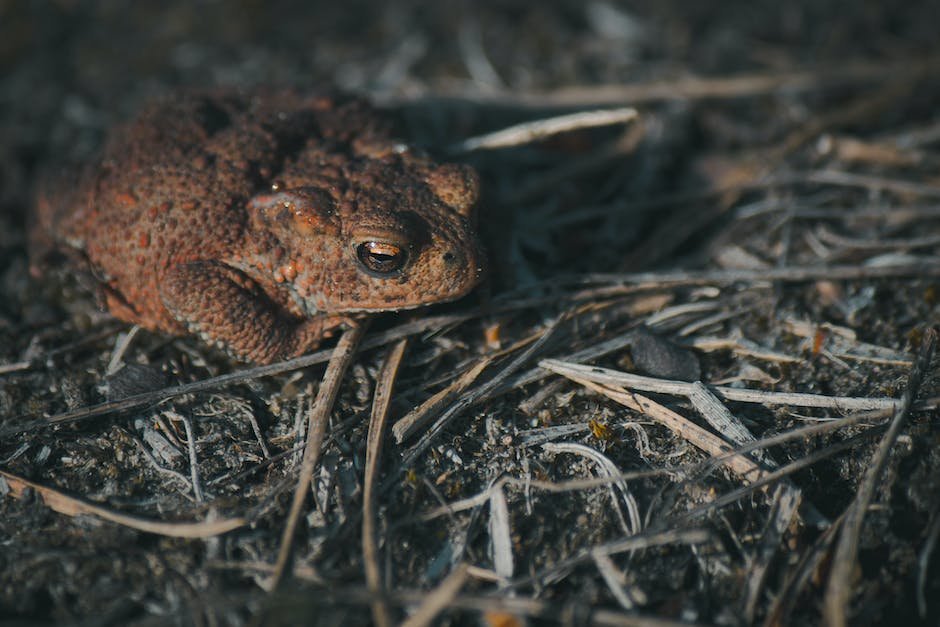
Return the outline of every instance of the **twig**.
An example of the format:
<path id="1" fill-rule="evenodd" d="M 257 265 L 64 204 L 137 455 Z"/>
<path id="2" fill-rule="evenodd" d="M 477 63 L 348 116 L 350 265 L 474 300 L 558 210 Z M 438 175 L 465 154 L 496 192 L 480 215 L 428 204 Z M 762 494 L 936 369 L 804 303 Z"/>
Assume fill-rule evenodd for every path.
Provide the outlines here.
<path id="1" fill-rule="evenodd" d="M 364 474 L 362 539 L 364 568 L 367 587 L 376 596 L 371 608 L 374 622 L 379 627 L 387 627 L 393 623 L 387 605 L 380 596 L 383 590 L 383 585 L 378 560 L 378 550 L 376 534 L 375 497 L 375 489 L 381 458 L 383 440 L 395 379 L 408 343 L 407 339 L 402 339 L 391 350 L 378 377 L 373 402 L 368 433 Z"/>
<path id="2" fill-rule="evenodd" d="M 695 408 L 715 430 L 737 446 L 758 441 L 742 422 L 701 382 L 694 382 L 693 387 L 693 393 L 688 396 L 689 400 Z M 786 503 L 790 509 L 795 510 L 802 500 L 801 490 L 786 478 L 782 487 L 782 494 L 778 492 L 775 498 L 778 502 Z M 771 470 L 779 467 L 766 450 L 760 449 L 750 454 L 766 468 Z M 806 508 L 812 519 L 823 520 L 824 518 L 812 504 L 807 503 Z M 749 580 L 756 583 L 753 578 Z"/>
<path id="3" fill-rule="evenodd" d="M 913 363 L 913 358 L 902 352 L 877 345 L 860 341 L 853 330 L 827 323 L 816 324 L 803 320 L 786 318 L 782 320 L 784 330 L 804 339 L 805 345 L 812 347 L 822 333 L 824 337 L 823 347 L 840 358 L 887 365 L 910 367 Z"/>
<path id="4" fill-rule="evenodd" d="M 344 373 L 351 363 L 369 320 L 363 320 L 357 325 L 344 332 L 333 352 L 318 391 L 314 406 L 309 415 L 307 440 L 300 471 L 291 506 L 282 534 L 279 552 L 270 584 L 271 589 L 277 588 L 282 579 L 291 556 L 294 536 L 304 503 L 312 481 L 313 473 L 319 460 L 321 445 L 323 441 L 330 412 L 333 407 Z"/>
<path id="5" fill-rule="evenodd" d="M 0 365 L 0 375 L 4 375 L 16 372 L 27 370 L 33 367 L 36 362 L 28 360 L 14 362 Z"/>
<path id="6" fill-rule="evenodd" d="M 458 43 L 464 65 L 475 82 L 482 87 L 505 88 L 505 83 L 488 58 L 482 39 L 479 22 L 475 20 L 461 20 L 458 35 Z"/>
<path id="7" fill-rule="evenodd" d="M 434 417 L 443 407 L 452 402 L 475 381 L 480 374 L 492 361 L 492 357 L 488 356 L 481 359 L 468 370 L 448 386 L 433 395 L 394 424 L 392 430 L 396 442 L 400 444 L 426 424 L 427 420 Z"/>
<path id="8" fill-rule="evenodd" d="M 192 490 L 192 486 L 190 480 L 181 472 L 162 466 L 141 438 L 134 434 L 126 431 L 124 435 L 133 441 L 145 458 L 157 472 L 164 474 L 178 481 L 188 490 Z"/>
<path id="9" fill-rule="evenodd" d="M 777 175 L 762 180 L 765 185 L 824 184 L 845 187 L 856 187 L 870 189 L 885 190 L 900 194 L 923 196 L 931 198 L 940 197 L 940 187 L 933 185 L 898 179 L 868 175 L 863 175 L 850 172 L 831 170 L 812 170 L 803 172 L 795 172 Z"/>
<path id="10" fill-rule="evenodd" d="M 80 339 L 70 342 L 47 351 L 40 355 L 35 356 L 31 359 L 0 366 L 0 375 L 4 375 L 9 373 L 41 367 L 45 364 L 52 364 L 56 357 L 94 344 L 101 340 L 117 333 L 125 326 L 118 322 L 109 324 L 96 331 L 81 335 Z"/>
<path id="11" fill-rule="evenodd" d="M 125 333 L 120 333 L 114 348 L 106 370 L 106 375 L 113 375 L 116 371 L 120 369 L 124 356 L 141 327 L 135 324 Z"/>
<path id="12" fill-rule="evenodd" d="M 925 593 L 925 587 L 929 580 L 928 571 L 930 563 L 930 558 L 936 548 L 937 544 L 940 539 L 940 507 L 935 506 L 933 510 L 930 523 L 928 525 L 927 537 L 918 555 L 917 591 L 917 599 L 918 611 L 922 619 L 926 619 L 928 609 Z"/>
<path id="13" fill-rule="evenodd" d="M 190 418 L 186 415 L 173 412 L 171 417 L 181 421 L 183 424 L 187 439 L 187 447 L 189 459 L 190 473 L 193 490 L 193 495 L 196 501 L 200 503 L 204 501 L 203 491 L 201 484 L 198 462 L 198 457 L 196 449 L 195 435 Z"/>
<path id="14" fill-rule="evenodd" d="M 775 492 L 768 523 L 759 544 L 756 554 L 752 560 L 746 577 L 746 593 L 744 597 L 744 614 L 747 624 L 753 624 L 758 601 L 773 557 L 779 548 L 781 538 L 797 515 L 800 502 L 800 491 L 788 485 L 783 485 Z"/>
<path id="15" fill-rule="evenodd" d="M 634 598 L 645 599 L 645 595 L 635 586 L 626 587 L 626 581 L 623 572 L 617 568 L 612 559 L 608 556 L 601 554 L 594 554 L 592 557 L 596 567 L 607 585 L 608 589 L 620 605 L 626 610 L 633 610 L 637 604 L 634 602 Z"/>
<path id="16" fill-rule="evenodd" d="M 553 135 L 579 129 L 620 124 L 633 121 L 639 115 L 634 108 L 617 108 L 619 109 L 589 111 L 581 112 L 532 121 L 509 127 L 496 132 L 465 139 L 450 148 L 450 152 L 459 154 L 481 149 L 491 149 L 515 146 L 540 140 Z"/>
<path id="17" fill-rule="evenodd" d="M 506 581 L 512 577 L 514 570 L 514 562 L 512 550 L 512 543 L 509 511 L 504 492 L 500 489 L 490 491 L 489 508 L 490 517 L 488 523 L 488 529 L 490 541 L 491 556 L 495 572 L 500 581 Z"/>
<path id="18" fill-rule="evenodd" d="M 613 505 L 619 519 L 623 532 L 627 535 L 634 535 L 642 530 L 642 521 L 636 501 L 625 481 L 616 478 L 608 487 Z M 542 446 L 543 450 L 552 453 L 567 453 L 582 456 L 592 461 L 597 467 L 597 475 L 615 478 L 620 476 L 621 472 L 614 462 L 600 452 L 583 444 L 572 442 L 561 442 L 559 443 L 547 443 Z M 628 514 L 626 519 L 621 510 L 621 502 L 617 494 L 618 489 Z"/>
<path id="19" fill-rule="evenodd" d="M 457 417 L 464 410 L 485 397 L 498 388 L 506 379 L 529 361 L 542 348 L 558 327 L 568 317 L 564 314 L 556 319 L 552 324 L 543 330 L 540 337 L 492 378 L 463 396 L 446 409 L 416 444 L 407 450 L 403 456 L 402 467 L 408 467 L 424 452 L 434 439 L 450 421 Z"/>
<path id="20" fill-rule="evenodd" d="M 26 479 L 0 469 L 0 477 L 6 481 L 15 496 L 20 497 L 25 489 L 32 489 L 40 495 L 46 505 L 55 511 L 68 516 L 91 515 L 126 527 L 153 534 L 181 538 L 204 538 L 220 535 L 245 525 L 246 521 L 241 518 L 233 518 L 194 523 L 177 523 L 158 521 L 119 513 L 76 497 L 69 496 L 58 490 Z"/>
<path id="21" fill-rule="evenodd" d="M 257 464 L 239 472 L 234 474 L 227 473 L 216 477 L 207 483 L 211 486 L 218 485 L 226 482 L 230 485 L 237 485 L 241 480 L 270 466 L 288 457 L 292 457 L 296 454 L 302 454 L 303 449 L 303 445 L 299 445 L 276 454 L 263 460 Z"/>
<path id="22" fill-rule="evenodd" d="M 794 93 L 824 88 L 829 89 L 852 84 L 883 80 L 915 71 L 928 72 L 940 67 L 940 57 L 912 57 L 906 59 L 879 64 L 867 60 L 849 61 L 828 67 L 799 70 L 742 74 L 718 77 L 683 76 L 673 79 L 630 84 L 607 84 L 567 87 L 544 92 L 519 91 L 488 93 L 477 89 L 467 94 L 465 89 L 453 94 L 462 100 L 481 104 L 539 108 L 572 106 L 577 107 L 611 105 L 626 103 L 635 104 L 676 100 L 733 99 L 758 96 L 779 91 Z"/>
<path id="23" fill-rule="evenodd" d="M 840 517 L 834 521 L 832 526 L 824 531 L 811 547 L 804 551 L 797 565 L 787 573 L 786 578 L 778 594 L 770 606 L 763 623 L 764 627 L 781 627 L 791 623 L 789 617 L 806 587 L 811 583 L 820 569 L 820 565 L 830 554 L 831 547 L 842 525 L 844 518 Z"/>
<path id="24" fill-rule="evenodd" d="M 726 400 L 773 405 L 790 405 L 840 410 L 861 411 L 885 409 L 895 409 L 901 400 L 888 397 L 854 397 L 830 396 L 802 393 L 773 392 L 736 388 L 725 386 L 707 386 L 711 391 Z M 552 359 L 545 359 L 539 362 L 540 366 L 569 378 L 585 380 L 605 385 L 621 386 L 649 392 L 679 395 L 687 397 L 695 392 L 695 384 L 678 381 L 659 379 L 599 367 L 568 363 Z M 928 399 L 927 405 L 931 404 L 934 399 Z"/>
<path id="25" fill-rule="evenodd" d="M 771 200 L 740 206 L 735 211 L 735 218 L 742 220 L 768 213 L 785 212 L 788 220 L 806 219 L 821 220 L 858 220 L 864 218 L 889 218 L 898 222 L 908 223 L 921 219 L 934 219 L 940 216 L 940 207 L 934 204 L 907 206 L 896 204 L 889 204 L 837 207 L 794 207 L 792 198 L 784 200 Z"/>
<path id="26" fill-rule="evenodd" d="M 271 455 L 262 433 L 256 417 L 251 409 L 248 409 L 247 414 L 247 418 L 264 457 L 266 459 L 271 459 Z"/>
<path id="27" fill-rule="evenodd" d="M 701 351 L 708 352 L 722 350 L 729 350 L 738 355 L 776 363 L 799 363 L 805 360 L 800 357 L 796 357 L 765 348 L 751 341 L 742 338 L 701 336 L 691 341 L 691 346 Z"/>
<path id="28" fill-rule="evenodd" d="M 812 266 L 787 266 L 762 269 L 649 272 L 621 274 L 602 274 L 598 273 L 572 277 L 573 281 L 583 284 L 611 284 L 629 286 L 638 289 L 662 289 L 680 286 L 709 285 L 729 285 L 737 283 L 784 282 L 808 282 L 820 280 L 863 280 L 905 277 L 931 278 L 940 277 L 940 263 L 925 262 L 916 264 L 876 266 L 852 265 Z M 552 281 L 555 286 L 564 282 L 564 278 L 557 278 Z"/>
<path id="29" fill-rule="evenodd" d="M 721 462 L 748 482 L 753 481 L 760 477 L 763 473 L 759 465 L 747 457 L 734 452 L 729 444 L 717 436 L 691 422 L 679 414 L 642 395 L 612 388 L 571 375 L 566 375 L 574 381 L 606 396 L 634 410 L 648 415 L 697 447 L 714 457 L 726 455 Z"/>
<path id="30" fill-rule="evenodd" d="M 705 301 L 683 303 L 669 306 L 651 314 L 644 320 L 644 324 L 649 327 L 658 327 L 667 322 L 679 318 L 684 318 L 692 314 L 710 313 L 722 307 L 722 303 L 715 300 L 703 300 Z"/>
<path id="31" fill-rule="evenodd" d="M 819 238 L 823 242 L 844 248 L 870 250 L 900 249 L 907 250 L 922 248 L 934 247 L 940 244 L 940 235 L 936 235 L 907 238 L 899 238 L 879 237 L 872 239 L 863 239 L 847 237 L 836 233 L 821 224 L 815 231 Z"/>
<path id="32" fill-rule="evenodd" d="M 860 533 L 868 507 L 874 496 L 875 490 L 891 451 L 910 412 L 923 379 L 929 369 L 937 341 L 938 334 L 936 329 L 931 328 L 926 331 L 915 363 L 911 370 L 907 387 L 889 427 L 871 461 L 868 470 L 860 483 L 855 499 L 846 511 L 845 520 L 835 551 L 824 601 L 824 618 L 830 627 L 844 627 L 847 623 L 847 613 L 851 592 L 851 576 L 857 557 Z"/>
<path id="33" fill-rule="evenodd" d="M 619 351 L 628 346 L 634 341 L 634 335 L 632 329 L 611 338 L 565 356 L 564 361 L 571 363 L 578 363 L 595 359 Z M 495 393 L 494 396 L 508 392 L 542 379 L 552 374 L 541 367 L 536 367 L 509 378 Z"/>
<path id="34" fill-rule="evenodd" d="M 712 427 L 717 433 L 721 433 L 727 440 L 738 446 L 756 441 L 754 436 L 734 414 L 701 382 L 693 382 L 688 398 L 692 405 Z M 760 462 L 771 466 L 775 466 L 774 462 L 768 462 L 762 451 L 754 455 Z"/>
<path id="35" fill-rule="evenodd" d="M 431 624 L 434 619 L 442 610 L 448 606 L 463 586 L 467 578 L 467 564 L 460 564 L 440 583 L 438 587 L 426 596 L 421 605 L 407 620 L 402 623 L 402 627 L 425 627 Z"/>

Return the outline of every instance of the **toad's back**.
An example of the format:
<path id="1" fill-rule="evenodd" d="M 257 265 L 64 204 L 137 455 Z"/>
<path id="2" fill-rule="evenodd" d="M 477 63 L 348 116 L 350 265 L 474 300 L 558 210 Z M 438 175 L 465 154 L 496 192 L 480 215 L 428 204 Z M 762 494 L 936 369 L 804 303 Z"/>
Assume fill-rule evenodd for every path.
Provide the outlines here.
<path id="1" fill-rule="evenodd" d="M 111 278 L 142 270 L 149 273 L 175 260 L 223 253 L 238 242 L 245 227 L 245 204 L 253 195 L 269 189 L 271 182 L 296 155 L 311 145 L 336 146 L 349 142 L 353 131 L 364 137 L 383 132 L 378 117 L 358 99 L 339 102 L 333 97 L 301 98 L 292 92 L 276 92 L 259 99 L 225 93 L 176 95 L 162 99 L 145 108 L 132 122 L 112 130 L 99 160 L 77 171 L 70 172 L 46 185 L 37 207 L 35 236 L 82 250 L 94 267 Z"/>
<path id="2" fill-rule="evenodd" d="M 112 131 L 99 160 L 40 189 L 31 231 L 31 250 L 35 269 L 52 250 L 62 250 L 89 266 L 100 283 L 110 311 L 122 319 L 174 333 L 194 330 L 225 345 L 238 355 L 263 362 L 301 349 L 293 344 L 263 355 L 219 337 L 207 327 L 230 324 L 229 316 L 213 315 L 208 323 L 192 320 L 192 310 L 209 306 L 175 292 L 199 287 L 178 285 L 184 274 L 188 282 L 201 278 L 222 291 L 241 290 L 234 301 L 226 296 L 225 305 L 251 308 L 241 315 L 257 316 L 253 309 L 275 309 L 267 323 L 290 326 L 315 313 L 405 308 L 460 296 L 476 283 L 480 258 L 470 211 L 476 196 L 476 178 L 467 167 L 434 164 L 405 150 L 388 138 L 382 119 L 364 101 L 340 95 L 302 96 L 292 91 L 247 95 L 231 92 L 178 94 L 152 104 L 131 122 Z M 400 286 L 409 269 L 403 264 L 381 284 L 370 284 L 365 276 L 347 274 L 348 239 L 356 224 L 365 224 L 377 237 L 389 232 L 396 239 L 404 213 L 417 215 L 425 230 L 448 232 L 444 238 L 475 271 L 461 274 L 434 301 L 404 296 Z M 440 266 L 440 259 L 412 254 L 436 238 L 392 243 L 408 245 L 412 279 L 424 280 Z M 313 265 L 351 283 L 346 304 Z"/>

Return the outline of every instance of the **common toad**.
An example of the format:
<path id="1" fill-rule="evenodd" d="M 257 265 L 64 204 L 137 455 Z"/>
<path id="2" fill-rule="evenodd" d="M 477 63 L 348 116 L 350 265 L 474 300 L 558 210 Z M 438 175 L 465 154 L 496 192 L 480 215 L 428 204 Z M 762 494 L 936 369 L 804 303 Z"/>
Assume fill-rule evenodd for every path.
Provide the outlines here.
<path id="1" fill-rule="evenodd" d="M 363 100 L 341 94 L 305 95 L 290 90 L 254 93 L 218 92 L 173 94 L 146 107 L 136 119 L 111 131 L 100 159 L 74 174 L 40 187 L 30 234 L 32 270 L 37 276 L 55 251 L 90 269 L 108 310 L 120 319 L 171 334 L 195 333 L 240 358 L 265 364 L 312 350 L 329 331 L 363 312 L 407 309 L 461 297 L 474 287 L 481 277 L 483 258 L 474 227 L 479 179 L 469 166 L 437 163 L 392 139 L 384 119 Z"/>

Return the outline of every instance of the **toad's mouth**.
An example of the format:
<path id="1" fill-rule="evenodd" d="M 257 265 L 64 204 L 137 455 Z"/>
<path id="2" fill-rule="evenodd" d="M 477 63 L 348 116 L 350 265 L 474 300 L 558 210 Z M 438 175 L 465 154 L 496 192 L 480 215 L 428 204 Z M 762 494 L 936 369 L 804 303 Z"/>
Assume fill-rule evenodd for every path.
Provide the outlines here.
<path id="1" fill-rule="evenodd" d="M 302 282 L 285 282 L 279 286 L 286 290 L 296 307 L 306 316 L 335 313 L 361 313 L 410 310 L 435 304 L 455 301 L 465 296 L 481 283 L 484 273 L 484 263 L 476 263 L 434 280 L 430 278 L 423 279 L 405 270 L 393 276 L 379 277 L 370 272 L 361 272 L 359 279 L 351 289 L 338 288 L 334 290 L 313 293 L 301 288 Z"/>
<path id="2" fill-rule="evenodd" d="M 462 282 L 461 286 L 445 291 L 423 291 L 418 287 L 403 294 L 392 296 L 374 294 L 367 298 L 350 296 L 338 298 L 326 298 L 322 296 L 301 296 L 293 285 L 288 287 L 293 300 L 307 317 L 327 313 L 369 313 L 390 312 L 411 310 L 436 304 L 448 303 L 464 297 L 476 288 L 482 280 L 483 270 L 481 266 L 474 273 L 473 277 Z"/>

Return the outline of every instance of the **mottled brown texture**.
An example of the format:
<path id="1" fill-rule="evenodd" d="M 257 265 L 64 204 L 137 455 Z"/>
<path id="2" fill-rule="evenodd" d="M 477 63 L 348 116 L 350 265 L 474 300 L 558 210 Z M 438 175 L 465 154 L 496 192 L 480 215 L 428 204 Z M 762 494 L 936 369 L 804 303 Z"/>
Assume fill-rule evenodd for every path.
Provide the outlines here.
<path id="1" fill-rule="evenodd" d="M 380 116 L 361 100 L 342 95 L 308 96 L 286 91 L 247 94 L 223 91 L 173 95 L 148 106 L 135 120 L 112 131 L 99 160 L 78 173 L 61 177 L 40 188 L 31 231 L 33 270 L 37 276 L 52 251 L 66 252 L 66 257 L 90 268 L 109 310 L 118 318 L 171 334 L 196 333 L 238 357 L 262 363 L 293 356 L 315 347 L 325 334 L 357 312 L 405 309 L 461 297 L 476 285 L 482 272 L 482 255 L 473 225 L 478 177 L 468 166 L 435 163 L 391 139 Z"/>

